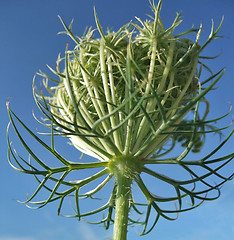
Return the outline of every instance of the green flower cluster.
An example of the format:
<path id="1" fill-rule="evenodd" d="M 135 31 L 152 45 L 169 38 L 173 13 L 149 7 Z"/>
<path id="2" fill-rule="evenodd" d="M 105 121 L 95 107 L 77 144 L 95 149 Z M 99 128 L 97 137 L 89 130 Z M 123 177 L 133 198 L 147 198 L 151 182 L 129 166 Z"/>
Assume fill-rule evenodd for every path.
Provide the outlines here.
<path id="1" fill-rule="evenodd" d="M 59 83 L 48 90 L 53 97 L 45 97 L 48 101 L 55 120 L 59 123 L 63 132 L 69 136 L 74 146 L 83 152 L 105 161 L 111 157 L 126 154 L 147 158 L 165 143 L 171 135 L 155 138 L 155 134 L 163 123 L 174 116 L 178 111 L 195 97 L 199 91 L 197 65 L 201 47 L 197 44 L 200 36 L 200 30 L 198 31 L 196 41 L 193 42 L 187 38 L 180 38 L 180 36 L 196 30 L 191 30 L 178 36 L 173 35 L 173 31 L 180 24 L 179 15 L 169 29 L 165 30 L 158 15 L 154 21 L 142 21 L 138 19 L 139 23 L 129 23 L 116 32 L 108 32 L 105 36 L 95 13 L 98 28 L 101 38 L 97 39 L 93 37 L 94 30 L 89 29 L 87 33 L 81 38 L 76 38 L 68 27 L 63 22 L 68 34 L 75 40 L 76 46 L 74 50 L 67 50 L 64 58 L 58 58 L 56 73 L 60 79 Z M 65 70 L 61 71 L 59 65 L 65 59 Z M 182 119 L 183 115 L 178 119 L 177 124 Z"/>

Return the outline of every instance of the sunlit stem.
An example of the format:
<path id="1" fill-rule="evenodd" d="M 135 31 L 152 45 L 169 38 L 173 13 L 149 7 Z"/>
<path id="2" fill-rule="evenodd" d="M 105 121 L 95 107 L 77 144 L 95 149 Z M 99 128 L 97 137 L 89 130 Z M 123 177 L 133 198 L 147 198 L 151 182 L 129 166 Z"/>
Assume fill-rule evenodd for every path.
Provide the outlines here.
<path id="1" fill-rule="evenodd" d="M 137 178 L 140 173 L 143 166 L 142 161 L 138 158 L 130 156 L 125 155 L 119 156 L 109 160 L 109 170 L 114 174 L 115 178 L 115 182 L 117 189 L 115 207 L 115 216 L 114 225 L 113 240 L 127 240 L 127 234 L 128 218 L 131 196 L 131 186 L 133 179 Z"/>
<path id="2" fill-rule="evenodd" d="M 150 87 L 152 83 L 154 70 L 156 58 L 157 52 L 157 40 L 155 36 L 152 40 L 152 52 L 151 57 L 149 70 L 146 89 L 145 91 L 148 95 L 150 91 Z M 137 136 L 137 140 L 134 147 L 133 152 L 135 152 L 139 147 L 145 135 L 145 129 L 147 129 L 147 124 L 148 124 L 145 116 L 144 116 L 141 121 L 140 125 L 138 129 Z M 150 103 L 148 103 L 148 106 L 152 104 Z M 150 107 L 147 107 L 147 111 L 149 108 Z"/>
<path id="3" fill-rule="evenodd" d="M 111 96 L 110 90 L 111 91 L 113 89 L 110 89 L 110 82 L 108 81 L 108 77 L 107 73 L 106 66 L 105 52 L 104 39 L 101 39 L 100 44 L 100 63 L 102 80 L 103 84 L 103 88 L 105 92 L 105 95 L 107 103 L 107 108 L 109 113 L 111 113 L 113 110 L 113 106 L 111 105 L 115 103 L 111 101 L 114 99 L 113 98 L 113 93 L 111 98 Z M 121 150 L 122 148 L 120 140 L 120 137 L 117 131 L 114 131 L 113 134 L 115 145 Z M 116 120 L 115 116 L 111 115 L 110 118 L 111 127 L 114 128 L 116 127 Z M 113 73 L 109 72 L 109 80 L 113 82 Z M 111 72 L 111 65 L 109 62 L 108 67 L 108 68 Z M 110 61 L 109 59 L 106 61 Z"/>
<path id="4" fill-rule="evenodd" d="M 123 174 L 119 173 L 117 177 L 116 176 L 117 192 L 116 201 L 115 216 L 114 229 L 113 236 L 113 240 L 126 240 L 127 238 L 128 215 L 129 211 L 129 207 L 130 191 L 132 180 L 128 177 Z"/>

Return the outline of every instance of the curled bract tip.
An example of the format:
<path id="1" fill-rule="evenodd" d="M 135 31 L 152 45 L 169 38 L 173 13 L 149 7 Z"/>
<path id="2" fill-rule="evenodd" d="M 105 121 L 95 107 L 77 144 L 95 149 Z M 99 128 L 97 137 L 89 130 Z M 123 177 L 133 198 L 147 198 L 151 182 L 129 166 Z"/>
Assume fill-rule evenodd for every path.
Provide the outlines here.
<path id="1" fill-rule="evenodd" d="M 7 109 L 9 106 L 10 102 L 10 98 L 7 98 L 6 103 Z"/>

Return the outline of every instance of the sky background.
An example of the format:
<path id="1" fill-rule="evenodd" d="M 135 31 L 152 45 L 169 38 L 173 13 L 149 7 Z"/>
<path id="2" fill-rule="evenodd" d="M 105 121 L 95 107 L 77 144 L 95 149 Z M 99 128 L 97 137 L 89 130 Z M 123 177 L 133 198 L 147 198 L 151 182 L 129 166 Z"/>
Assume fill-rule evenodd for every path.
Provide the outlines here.
<path id="1" fill-rule="evenodd" d="M 48 73 L 46 64 L 54 67 L 58 53 L 63 54 L 68 41 L 72 47 L 72 41 L 66 35 L 57 35 L 63 28 L 57 16 L 61 16 L 68 25 L 74 18 L 73 31 L 76 35 L 81 36 L 86 26 L 95 26 L 93 14 L 93 6 L 95 5 L 103 30 L 110 26 L 114 31 L 131 20 L 136 16 L 146 20 L 146 14 L 151 14 L 148 0 L 120 0 L 116 1 L 106 0 L 88 0 L 84 1 L 76 0 L 0 0 L 0 110 L 1 114 L 0 121 L 0 240 L 79 240 L 106 240 L 111 237 L 112 229 L 106 232 L 102 226 L 92 225 L 72 219 L 67 219 L 56 215 L 56 203 L 47 206 L 39 210 L 30 210 L 15 200 L 24 200 L 27 192 L 32 192 L 36 185 L 32 177 L 14 171 L 7 162 L 6 128 L 9 121 L 5 105 L 6 100 L 10 98 L 10 106 L 32 130 L 36 131 L 38 124 L 32 116 L 32 109 L 36 109 L 32 94 L 32 81 L 34 74 L 40 70 Z M 211 109 L 210 118 L 224 114 L 229 110 L 229 102 L 234 103 L 234 63 L 233 59 L 234 51 L 234 0 L 163 0 L 161 15 L 165 27 L 169 27 L 174 19 L 176 12 L 182 10 L 183 22 L 179 28 L 181 31 L 189 29 L 193 24 L 197 27 L 203 23 L 202 42 L 208 37 L 211 25 L 211 18 L 217 27 L 223 15 L 224 21 L 220 34 L 225 37 L 215 41 L 206 49 L 206 54 L 213 56 L 222 53 L 220 57 L 209 64 L 214 71 L 220 70 L 223 66 L 227 69 L 225 75 L 219 83 L 217 91 L 210 93 Z M 218 200 L 205 203 L 200 207 L 194 210 L 180 215 L 177 221 L 171 222 L 164 219 L 160 219 L 154 230 L 148 235 L 140 238 L 136 233 L 137 229 L 129 228 L 128 240 L 138 239 L 191 240 L 234 240 L 234 181 L 227 183 L 222 189 L 222 195 Z M 233 152 L 234 138 L 223 148 L 221 154 Z M 206 152 L 214 144 L 211 138 L 204 151 Z M 232 117 L 228 116 L 222 123 L 227 124 L 231 122 Z M 16 141 L 16 137 L 12 134 L 11 139 Z M 234 168 L 234 164 L 230 164 L 229 169 Z"/>

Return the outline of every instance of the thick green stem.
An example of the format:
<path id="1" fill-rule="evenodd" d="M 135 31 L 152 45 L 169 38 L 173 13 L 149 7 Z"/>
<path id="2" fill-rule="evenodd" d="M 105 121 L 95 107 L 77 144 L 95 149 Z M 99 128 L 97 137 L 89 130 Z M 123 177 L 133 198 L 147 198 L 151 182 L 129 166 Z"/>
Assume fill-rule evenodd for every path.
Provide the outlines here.
<path id="1" fill-rule="evenodd" d="M 127 238 L 128 215 L 129 211 L 129 201 L 131 189 L 131 185 L 132 181 L 131 178 L 127 177 L 120 173 L 116 178 L 117 190 L 116 202 L 115 211 L 115 218 L 114 225 L 113 240 L 126 240 Z"/>
<path id="2" fill-rule="evenodd" d="M 114 223 L 113 240 L 127 240 L 127 234 L 128 218 L 131 196 L 131 185 L 133 180 L 138 176 L 141 171 L 143 164 L 139 158 L 131 156 L 123 155 L 110 159 L 108 166 L 110 171 L 115 177 L 115 181 L 117 188 L 115 207 L 115 218 Z"/>

